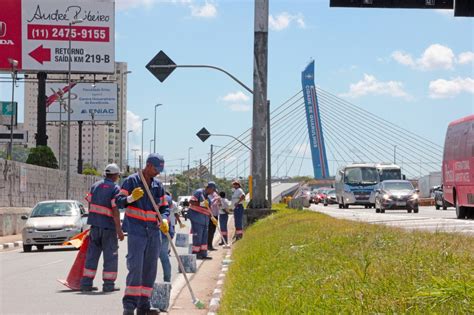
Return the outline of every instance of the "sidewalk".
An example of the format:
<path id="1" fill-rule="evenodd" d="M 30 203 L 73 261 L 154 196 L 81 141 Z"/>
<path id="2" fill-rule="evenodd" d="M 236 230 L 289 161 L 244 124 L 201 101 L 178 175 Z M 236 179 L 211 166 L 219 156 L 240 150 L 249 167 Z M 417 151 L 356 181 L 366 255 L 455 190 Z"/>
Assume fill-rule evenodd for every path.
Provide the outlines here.
<path id="1" fill-rule="evenodd" d="M 222 273 L 223 261 L 231 250 L 217 245 L 220 241 L 220 236 L 217 230 L 214 240 L 216 251 L 209 252 L 213 260 L 204 261 L 200 266 L 198 270 L 190 280 L 191 286 L 196 297 L 204 303 L 205 303 L 205 309 L 199 309 L 194 305 L 189 291 L 186 285 L 184 285 L 174 300 L 170 301 L 170 306 L 168 314 L 175 315 L 197 315 L 208 314 L 210 311 L 210 305 L 213 312 L 216 307 L 214 290 L 215 291 L 216 287 L 222 286 L 223 282 Z M 228 223 L 229 235 L 233 236 L 235 230 L 233 216 L 231 216 Z"/>
<path id="2" fill-rule="evenodd" d="M 16 235 L 0 236 L 0 250 L 5 249 L 9 249 L 17 247 L 22 247 L 22 235 L 20 234 L 14 234 Z"/>

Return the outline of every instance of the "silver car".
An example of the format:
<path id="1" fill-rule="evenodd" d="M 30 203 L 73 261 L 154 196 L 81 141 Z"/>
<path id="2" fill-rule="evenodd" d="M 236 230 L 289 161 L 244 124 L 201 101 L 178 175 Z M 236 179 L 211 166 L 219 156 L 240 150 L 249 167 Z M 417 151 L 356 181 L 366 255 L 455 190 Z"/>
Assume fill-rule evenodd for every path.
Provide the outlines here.
<path id="1" fill-rule="evenodd" d="M 80 202 L 72 200 L 56 200 L 54 201 L 47 201 L 39 202 L 33 209 L 29 217 L 24 215 L 22 219 L 27 221 L 22 231 L 23 245 L 24 252 L 31 252 L 33 244 L 39 250 L 43 250 L 45 245 L 61 245 L 61 244 L 89 227 L 86 224 L 87 216 L 87 212 L 84 207 Z"/>

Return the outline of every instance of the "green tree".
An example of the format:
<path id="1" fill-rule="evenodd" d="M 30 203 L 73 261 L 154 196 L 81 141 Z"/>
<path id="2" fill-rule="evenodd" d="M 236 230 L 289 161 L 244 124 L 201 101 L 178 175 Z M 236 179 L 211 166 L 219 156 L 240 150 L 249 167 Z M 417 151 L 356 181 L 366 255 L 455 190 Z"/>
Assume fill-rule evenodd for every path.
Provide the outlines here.
<path id="1" fill-rule="evenodd" d="M 56 158 L 53 152 L 50 147 L 46 146 L 39 146 L 31 149 L 28 157 L 26 161 L 27 164 L 29 164 L 41 166 L 56 169 L 58 169 L 58 163 Z"/>
<path id="2" fill-rule="evenodd" d="M 83 170 L 82 174 L 87 175 L 100 176 L 102 175 L 96 168 L 92 167 L 93 166 L 87 163 L 83 165 Z"/>

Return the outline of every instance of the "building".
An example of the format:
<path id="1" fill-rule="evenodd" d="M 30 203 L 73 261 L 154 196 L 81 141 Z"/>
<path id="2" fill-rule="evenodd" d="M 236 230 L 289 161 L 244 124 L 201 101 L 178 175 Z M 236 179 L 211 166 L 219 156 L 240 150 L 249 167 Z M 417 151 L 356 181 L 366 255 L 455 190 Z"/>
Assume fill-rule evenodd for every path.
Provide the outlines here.
<path id="1" fill-rule="evenodd" d="M 123 165 L 126 166 L 126 131 L 127 87 L 127 63 L 117 62 L 115 68 L 115 73 L 110 75 L 104 74 L 73 74 L 71 77 L 73 82 L 87 82 L 93 84 L 103 82 L 116 82 L 118 85 L 118 113 L 122 112 L 123 129 L 121 133 L 119 121 L 108 122 L 104 121 L 84 121 L 82 129 L 82 155 L 83 165 L 90 164 L 100 171 L 104 169 L 107 164 L 112 163 L 120 164 L 120 141 L 122 141 L 122 157 Z M 48 145 L 53 151 L 57 159 L 61 169 L 66 169 L 67 153 L 67 115 L 63 115 L 62 122 L 48 122 L 47 127 Z M 33 81 L 29 81 L 25 84 L 24 97 L 25 107 L 24 128 L 28 133 L 28 147 L 35 147 L 36 144 L 35 135 L 37 131 L 37 82 Z M 71 125 L 71 149 L 70 167 L 71 172 L 77 172 L 79 153 L 79 131 L 78 122 L 72 120 Z M 48 74 L 48 82 L 62 82 L 67 83 L 67 74 Z M 124 108 L 119 108 L 122 103 Z M 121 89 L 123 86 L 123 94 Z"/>

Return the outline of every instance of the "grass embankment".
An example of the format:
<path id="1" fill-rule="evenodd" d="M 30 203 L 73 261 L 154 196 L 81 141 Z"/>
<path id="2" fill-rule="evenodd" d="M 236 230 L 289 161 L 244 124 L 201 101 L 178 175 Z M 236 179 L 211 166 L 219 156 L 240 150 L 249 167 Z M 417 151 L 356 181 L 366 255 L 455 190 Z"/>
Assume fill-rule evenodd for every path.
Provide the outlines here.
<path id="1" fill-rule="evenodd" d="M 233 253 L 233 261 L 226 280 L 220 314 L 282 314 L 386 313 L 441 314 L 474 314 L 474 238 L 461 235 L 439 233 L 407 232 L 397 229 L 380 226 L 335 219 L 322 214 L 305 211 L 283 210 L 249 228 L 243 239 L 236 244 Z"/>

